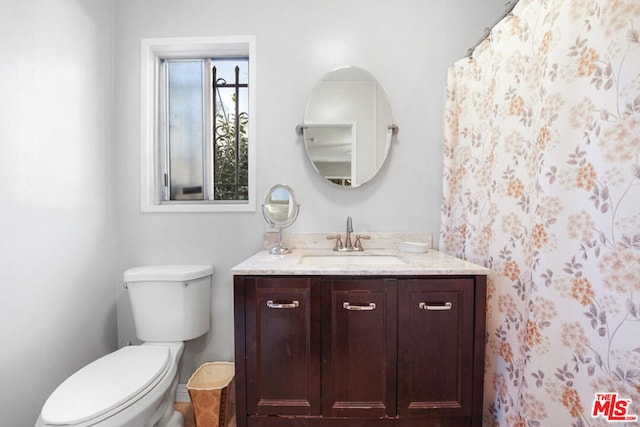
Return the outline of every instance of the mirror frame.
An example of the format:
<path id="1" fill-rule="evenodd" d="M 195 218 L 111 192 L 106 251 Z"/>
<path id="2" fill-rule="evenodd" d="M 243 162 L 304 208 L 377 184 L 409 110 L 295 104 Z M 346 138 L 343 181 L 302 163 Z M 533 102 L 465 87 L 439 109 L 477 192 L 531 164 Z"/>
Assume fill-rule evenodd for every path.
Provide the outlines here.
<path id="1" fill-rule="evenodd" d="M 265 196 L 264 202 L 262 205 L 262 213 L 265 220 L 270 226 L 277 229 L 278 233 L 278 245 L 271 248 L 270 253 L 275 254 L 286 254 L 292 252 L 287 248 L 283 247 L 282 240 L 282 230 L 292 225 L 295 221 L 299 213 L 300 204 L 298 203 L 293 190 L 291 187 L 285 184 L 277 184 L 272 186 Z M 274 201 L 273 195 L 279 190 L 283 190 L 287 192 L 289 200 L 288 204 L 289 212 L 285 220 L 280 220 L 270 215 L 269 207 Z"/>
<path id="2" fill-rule="evenodd" d="M 399 128 L 394 123 L 390 102 L 387 93 L 375 76 L 365 69 L 357 66 L 345 65 L 334 69 L 324 74 L 315 84 L 310 94 L 306 104 L 302 123 L 296 127 L 296 133 L 302 136 L 307 158 L 317 174 L 332 186 L 349 189 L 358 188 L 375 178 L 380 172 L 388 158 L 394 138 Z M 318 104 L 319 89 L 322 85 L 332 81 L 348 83 L 357 82 L 361 80 L 335 79 L 335 76 L 350 70 L 365 76 L 363 80 L 371 83 L 375 89 L 372 93 L 376 97 L 365 102 L 347 93 L 342 100 L 339 95 L 326 97 L 328 103 L 334 102 L 337 106 L 343 106 L 348 114 L 335 116 L 320 120 L 310 117 L 310 111 L 315 106 L 324 104 Z M 336 162 L 347 164 L 349 184 L 339 184 L 332 176 L 322 172 L 318 165 L 318 160 L 313 158 L 310 148 L 310 141 L 316 141 L 316 134 L 325 134 L 329 132 L 342 134 L 343 141 L 341 145 L 352 144 L 346 150 L 352 154 L 346 154 L 351 157 L 348 161 Z M 358 121 L 353 112 L 368 109 L 370 104 L 375 120 L 369 122 L 370 126 L 363 126 L 362 120 Z M 365 160 L 362 164 L 362 157 L 358 156 L 358 150 L 362 151 L 363 145 L 371 155 L 373 162 Z M 390 123 L 381 122 L 379 111 L 382 107 Z M 370 136 L 358 142 L 357 135 L 364 132 L 368 132 Z M 356 171 L 365 169 L 364 178 Z M 366 108 L 358 108 L 357 103 L 364 104 Z"/>

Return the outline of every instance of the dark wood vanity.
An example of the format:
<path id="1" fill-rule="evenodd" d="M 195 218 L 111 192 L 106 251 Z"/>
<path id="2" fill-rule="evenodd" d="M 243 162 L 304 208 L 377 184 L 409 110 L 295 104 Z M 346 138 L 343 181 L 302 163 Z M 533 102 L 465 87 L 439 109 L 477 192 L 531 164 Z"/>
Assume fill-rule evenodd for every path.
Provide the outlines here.
<path id="1" fill-rule="evenodd" d="M 387 271 L 373 274 L 295 274 L 291 271 L 281 274 L 240 269 L 234 272 L 236 392 L 236 419 L 238 427 L 305 426 L 331 426 L 480 427 L 482 423 L 482 403 L 484 364 L 486 276 L 478 273 L 416 274 L 405 271 L 401 274 L 391 274 Z"/>

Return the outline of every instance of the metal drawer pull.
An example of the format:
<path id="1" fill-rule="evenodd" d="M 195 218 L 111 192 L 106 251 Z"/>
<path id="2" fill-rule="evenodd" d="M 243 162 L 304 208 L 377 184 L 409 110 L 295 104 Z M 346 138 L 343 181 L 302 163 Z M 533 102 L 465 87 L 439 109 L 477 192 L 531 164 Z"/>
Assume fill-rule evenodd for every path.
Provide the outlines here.
<path id="1" fill-rule="evenodd" d="M 277 303 L 272 300 L 268 300 L 266 304 L 268 308 L 279 309 L 288 309 L 295 308 L 299 307 L 299 301 L 295 300 L 289 303 Z"/>
<path id="2" fill-rule="evenodd" d="M 376 304 L 372 302 L 367 305 L 352 305 L 352 304 L 348 302 L 344 302 L 342 307 L 348 310 L 361 311 L 371 311 L 375 309 L 376 308 Z"/>
<path id="3" fill-rule="evenodd" d="M 418 306 L 419 309 L 433 311 L 440 311 L 451 310 L 452 308 L 452 304 L 451 302 L 447 302 L 443 304 L 433 305 L 431 305 L 425 302 L 420 302 Z"/>

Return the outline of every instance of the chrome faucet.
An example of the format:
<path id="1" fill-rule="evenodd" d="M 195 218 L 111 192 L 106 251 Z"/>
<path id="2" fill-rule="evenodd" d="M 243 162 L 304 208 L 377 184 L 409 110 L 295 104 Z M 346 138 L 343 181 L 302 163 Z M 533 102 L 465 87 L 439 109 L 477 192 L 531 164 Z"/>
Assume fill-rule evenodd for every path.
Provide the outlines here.
<path id="1" fill-rule="evenodd" d="M 346 226 L 346 230 L 345 247 L 347 251 L 351 251 L 354 249 L 352 243 L 351 238 L 351 234 L 353 231 L 352 220 L 351 216 L 348 216 L 347 219 Z"/>
<path id="2" fill-rule="evenodd" d="M 346 233 L 344 245 L 343 245 L 341 235 L 332 235 L 327 237 L 328 240 L 336 240 L 336 243 L 332 251 L 343 252 L 363 251 L 364 249 L 362 246 L 361 240 L 370 239 L 370 236 L 360 235 L 356 235 L 355 244 L 352 243 L 351 235 L 353 232 L 352 218 L 348 215 L 346 225 Z"/>

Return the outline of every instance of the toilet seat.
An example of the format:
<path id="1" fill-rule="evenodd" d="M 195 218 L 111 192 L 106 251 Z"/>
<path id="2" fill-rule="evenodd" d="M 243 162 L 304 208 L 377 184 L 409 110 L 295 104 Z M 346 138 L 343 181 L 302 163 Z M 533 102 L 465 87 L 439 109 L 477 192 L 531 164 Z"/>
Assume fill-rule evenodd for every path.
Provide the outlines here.
<path id="1" fill-rule="evenodd" d="M 170 348 L 163 346 L 140 345 L 142 346 L 128 346 L 106 355 L 81 369 L 66 380 L 56 389 L 46 402 L 41 413 L 42 420 L 49 425 L 74 425 L 93 420 L 97 421 L 119 411 L 142 397 L 164 377 L 170 366 Z"/>

